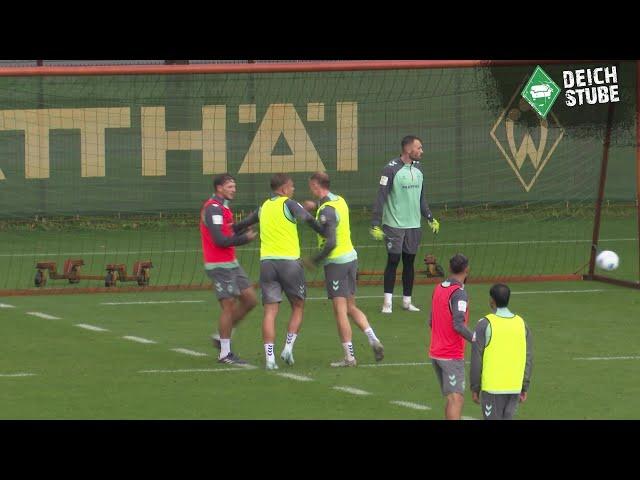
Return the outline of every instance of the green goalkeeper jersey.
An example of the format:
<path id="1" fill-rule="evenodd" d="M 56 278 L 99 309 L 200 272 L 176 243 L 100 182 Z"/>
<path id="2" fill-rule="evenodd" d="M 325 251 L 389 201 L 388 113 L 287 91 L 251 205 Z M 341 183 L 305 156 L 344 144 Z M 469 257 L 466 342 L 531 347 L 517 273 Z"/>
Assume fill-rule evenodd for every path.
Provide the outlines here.
<path id="1" fill-rule="evenodd" d="M 374 210 L 373 223 L 380 223 L 380 210 L 381 214 L 381 223 L 395 228 L 421 228 L 421 215 L 431 221 L 433 217 L 423 196 L 423 172 L 419 161 L 414 161 L 406 165 L 398 158 L 389 162 L 383 170 L 380 182 L 380 187 Z"/>

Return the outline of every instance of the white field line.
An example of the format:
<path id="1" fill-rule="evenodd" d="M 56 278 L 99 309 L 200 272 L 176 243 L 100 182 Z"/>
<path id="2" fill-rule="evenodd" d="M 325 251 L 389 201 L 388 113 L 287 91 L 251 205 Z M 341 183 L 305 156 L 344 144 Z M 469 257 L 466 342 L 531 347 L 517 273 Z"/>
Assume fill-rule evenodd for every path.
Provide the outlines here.
<path id="1" fill-rule="evenodd" d="M 174 300 L 170 301 L 143 301 L 121 302 L 108 302 L 100 303 L 100 305 L 135 305 L 158 304 L 163 304 L 186 303 L 205 303 L 205 300 Z"/>
<path id="2" fill-rule="evenodd" d="M 26 312 L 26 314 L 34 316 L 45 319 L 54 320 L 60 319 L 61 318 L 57 317 L 40 312 Z"/>
<path id="3" fill-rule="evenodd" d="M 15 308 L 15 306 L 7 304 L 1 303 L 0 304 L 0 308 Z"/>
<path id="4" fill-rule="evenodd" d="M 176 300 L 174 301 L 145 301 L 123 302 L 108 302 L 100 303 L 100 305 L 126 305 L 161 304 L 184 303 L 205 303 L 205 300 Z M 584 293 L 603 292 L 607 290 L 595 289 L 590 290 L 561 290 L 551 291 L 511 292 L 513 295 L 522 294 L 533 294 L 556 293 Z M 355 299 L 375 299 L 377 298 L 382 299 L 384 295 L 370 295 L 368 296 L 364 295 L 362 296 L 356 296 Z M 307 297 L 306 300 L 328 300 L 326 296 L 321 297 Z M 394 298 L 398 298 L 402 295 L 393 295 Z"/>
<path id="5" fill-rule="evenodd" d="M 563 240 L 559 239 L 553 240 L 541 240 L 509 241 L 477 242 L 454 242 L 446 243 L 434 242 L 430 244 L 421 244 L 421 246 L 431 247 L 435 245 L 440 246 L 472 246 L 495 245 L 527 245 L 548 244 L 587 243 L 592 242 L 592 239 L 567 239 Z M 637 238 L 613 238 L 609 239 L 598 239 L 602 242 L 609 241 L 637 241 Z"/>
<path id="6" fill-rule="evenodd" d="M 236 371 L 234 372 L 249 370 L 258 368 L 254 366 L 245 366 L 244 368 L 240 368 L 236 367 L 232 368 L 217 368 L 195 369 L 187 369 L 165 370 L 141 370 L 137 373 L 188 373 L 213 372 L 211 373 L 220 372 L 225 372 Z"/>
<path id="7" fill-rule="evenodd" d="M 351 387 L 341 386 L 334 386 L 333 389 L 356 395 L 371 395 L 371 393 L 366 391 Z"/>
<path id="8" fill-rule="evenodd" d="M 561 290 L 539 291 L 529 291 L 511 292 L 512 295 L 523 294 L 545 294 L 568 293 L 585 293 L 602 292 L 606 291 L 602 289 L 592 289 L 590 290 Z"/>
<path id="9" fill-rule="evenodd" d="M 169 350 L 171 350 L 175 352 L 181 353 L 193 356 L 209 356 L 205 353 L 199 352 L 183 348 L 173 348 Z"/>
<path id="10" fill-rule="evenodd" d="M 418 366 L 431 365 L 433 362 L 408 362 L 406 363 L 382 363 L 362 364 L 358 364 L 358 368 L 361 367 L 376 367 L 399 366 Z M 471 361 L 465 361 L 465 364 L 469 365 Z"/>
<path id="11" fill-rule="evenodd" d="M 110 330 L 99 327 L 87 324 L 75 324 L 75 326 L 85 329 L 93 331 L 103 332 L 108 331 Z"/>
<path id="12" fill-rule="evenodd" d="M 237 366 L 236 364 L 236 368 L 240 368 L 247 369 L 249 370 L 258 368 L 257 366 L 249 364 L 238 364 Z"/>
<path id="13" fill-rule="evenodd" d="M 358 367 L 377 367 L 400 366 L 418 366 L 431 365 L 431 362 L 416 362 L 412 363 L 386 363 L 364 364 L 359 364 Z"/>
<path id="14" fill-rule="evenodd" d="M 383 295 L 373 295 L 369 296 L 357 296 L 354 298 L 359 299 L 367 299 L 376 298 L 383 299 Z M 306 300 L 327 300 L 329 299 L 325 296 L 323 297 L 307 297 Z M 401 295 L 393 295 L 394 298 L 401 297 Z"/>
<path id="15" fill-rule="evenodd" d="M 149 253 L 153 254 L 172 253 L 190 253 L 201 252 L 201 249 L 186 249 L 184 250 L 147 250 L 131 251 L 127 250 L 113 251 L 98 251 L 90 252 L 92 251 L 82 252 L 39 252 L 27 253 L 5 254 L 0 254 L 0 257 L 19 257 L 40 256 L 45 257 L 76 256 L 83 255 L 87 256 L 96 255 L 119 255 L 140 254 Z"/>
<path id="16" fill-rule="evenodd" d="M 560 290 L 538 291 L 529 291 L 511 292 L 512 295 L 525 294 L 544 294 L 551 293 L 549 294 L 562 293 L 583 293 L 604 292 L 609 290 L 597 289 L 590 289 L 588 290 Z M 377 298 L 382 299 L 384 295 L 372 295 L 370 296 L 356 296 L 355 299 L 368 299 Z M 307 297 L 306 300 L 327 300 L 327 297 Z M 401 297 L 401 295 L 393 295 L 394 298 Z"/>
<path id="17" fill-rule="evenodd" d="M 0 377 L 23 377 L 34 376 L 37 374 L 31 373 L 14 373 L 12 374 L 0 374 Z"/>
<path id="18" fill-rule="evenodd" d="M 145 344 L 155 344 L 156 342 L 151 340 L 139 337 L 133 336 L 123 336 L 122 338 L 132 341 Z"/>
<path id="19" fill-rule="evenodd" d="M 283 377 L 288 378 L 299 381 L 305 382 L 309 381 L 313 381 L 313 379 L 309 377 L 290 373 L 279 373 L 276 375 Z"/>
<path id="20" fill-rule="evenodd" d="M 461 416 L 462 420 L 479 420 L 475 418 L 474 417 L 466 416 L 465 416 Z"/>
<path id="21" fill-rule="evenodd" d="M 129 250 L 111 251 L 83 252 L 43 252 L 21 253 L 10 253 L 0 254 L 0 257 L 56 256 L 97 255 L 122 255 L 151 253 L 155 254 L 172 253 L 201 253 L 201 249 L 189 249 L 157 250 L 149 249 L 149 250 L 127 251 Z M 539 240 L 507 241 L 479 242 L 447 242 L 443 243 L 437 242 L 420 244 L 421 247 L 446 246 L 473 246 L 496 245 L 526 245 L 547 244 L 588 243 L 593 241 L 590 239 L 557 239 L 555 240 Z M 605 239 L 599 239 L 600 242 L 610 242 L 637 241 L 637 238 L 609 238 Z M 356 245 L 355 249 L 372 248 L 383 248 L 382 242 L 378 244 Z M 259 248 L 243 248 L 242 251 L 259 251 Z M 305 247 L 300 250 L 316 250 L 316 247 Z"/>
<path id="22" fill-rule="evenodd" d="M 431 407 L 411 402 L 403 401 L 390 401 L 391 404 L 393 404 L 401 406 L 418 410 L 431 410 Z"/>
<path id="23" fill-rule="evenodd" d="M 640 360 L 640 356 L 620 356 L 616 357 L 581 357 L 573 358 L 573 360 L 597 361 L 618 360 Z"/>

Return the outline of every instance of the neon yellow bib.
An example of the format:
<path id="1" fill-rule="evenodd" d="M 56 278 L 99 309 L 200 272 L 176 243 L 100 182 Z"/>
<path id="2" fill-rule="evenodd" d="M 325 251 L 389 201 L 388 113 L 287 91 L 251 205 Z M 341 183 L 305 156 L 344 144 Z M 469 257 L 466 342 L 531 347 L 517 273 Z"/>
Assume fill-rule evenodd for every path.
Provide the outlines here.
<path id="1" fill-rule="evenodd" d="M 284 196 L 277 197 L 268 199 L 263 203 L 259 213 L 261 247 L 260 248 L 260 256 L 261 260 L 266 258 L 287 259 L 291 259 L 295 260 L 300 258 L 300 250 L 298 232 L 295 220 L 289 220 L 285 214 L 285 203 L 288 197 Z"/>
<path id="2" fill-rule="evenodd" d="M 316 219 L 319 219 L 322 211 L 326 206 L 332 206 L 336 211 L 338 220 L 336 230 L 336 246 L 331 252 L 327 258 L 329 260 L 342 256 L 353 251 L 354 249 L 351 239 L 349 215 L 349 208 L 343 197 L 337 196 L 334 200 L 330 200 L 322 204 L 318 209 L 316 215 Z M 326 241 L 324 237 L 317 235 L 319 248 L 323 248 Z"/>
<path id="3" fill-rule="evenodd" d="M 524 321 L 518 314 L 511 318 L 505 318 L 492 314 L 486 315 L 491 327 L 491 336 L 489 344 L 485 348 L 483 358 L 483 364 L 481 380 L 481 389 L 490 393 L 520 393 L 522 388 L 526 361 L 526 334 Z"/>

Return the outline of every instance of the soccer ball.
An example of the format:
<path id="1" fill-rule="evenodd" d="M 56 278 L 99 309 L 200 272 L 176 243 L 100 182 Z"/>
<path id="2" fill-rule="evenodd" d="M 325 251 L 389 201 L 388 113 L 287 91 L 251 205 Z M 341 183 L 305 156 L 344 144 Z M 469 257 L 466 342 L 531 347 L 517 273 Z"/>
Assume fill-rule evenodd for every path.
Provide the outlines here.
<path id="1" fill-rule="evenodd" d="M 619 257 L 614 251 L 604 250 L 599 253 L 596 258 L 596 265 L 600 268 L 605 270 L 610 271 L 617 269 L 619 264 Z"/>

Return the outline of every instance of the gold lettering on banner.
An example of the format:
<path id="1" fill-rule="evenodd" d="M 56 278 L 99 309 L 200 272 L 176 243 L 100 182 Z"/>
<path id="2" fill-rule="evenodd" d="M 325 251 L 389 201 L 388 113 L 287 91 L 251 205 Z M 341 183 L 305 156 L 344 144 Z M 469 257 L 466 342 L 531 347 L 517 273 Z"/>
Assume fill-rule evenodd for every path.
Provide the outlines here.
<path id="1" fill-rule="evenodd" d="M 307 122 L 321 122 L 325 120 L 325 112 L 324 103 L 311 102 L 307 104 Z"/>
<path id="2" fill-rule="evenodd" d="M 336 111 L 337 123 L 337 171 L 358 171 L 358 117 L 357 102 L 338 102 Z"/>
<path id="3" fill-rule="evenodd" d="M 24 131 L 24 149 L 25 179 L 50 179 L 50 129 L 74 129 L 80 131 L 81 177 L 104 177 L 106 173 L 106 129 L 111 128 L 131 128 L 131 107 L 89 108 L 0 110 L 0 131 Z M 202 175 L 227 172 L 227 105 L 206 105 L 201 108 L 202 130 L 166 130 L 166 106 L 141 106 L 141 163 L 143 176 L 167 176 L 166 155 L 169 150 L 202 150 Z M 302 120 L 293 104 L 289 103 L 269 104 L 237 173 L 313 172 L 327 170 Z M 358 171 L 358 102 L 345 101 L 336 103 L 336 167 L 338 171 Z M 325 122 L 325 103 L 308 101 L 305 106 L 305 122 Z M 243 104 L 238 106 L 238 123 L 256 123 L 256 104 Z M 514 156 L 531 154 L 531 146 L 525 142 L 518 150 L 511 146 Z M 7 180 L 4 171 L 0 168 L 0 180 Z M 286 145 L 285 154 L 279 148 Z M 276 148 L 281 151 L 274 154 Z"/>
<path id="4" fill-rule="evenodd" d="M 172 131 L 166 131 L 165 107 L 141 107 L 142 166 L 142 176 L 166 176 L 166 152 L 170 150 L 203 150 L 203 174 L 225 173 L 227 164 L 226 153 L 226 105 L 210 105 L 202 107 L 202 130 Z"/>
<path id="5" fill-rule="evenodd" d="M 25 179 L 50 178 L 49 133 L 50 129 L 79 129 L 81 137 L 81 177 L 105 177 L 105 128 L 130 128 L 130 110 L 127 106 L 123 108 L 43 109 L 11 110 L 0 111 L 0 130 L 17 130 L 25 132 Z M 3 174 L 0 179 L 5 179 Z"/>
<path id="6" fill-rule="evenodd" d="M 268 108 L 245 157 L 238 173 L 304 172 L 317 171 L 324 171 L 325 167 L 298 114 L 293 104 L 271 104 Z M 272 155 L 273 150 L 281 135 L 287 143 L 293 153 L 287 155 Z"/>
<path id="7" fill-rule="evenodd" d="M 241 104 L 238 108 L 238 123 L 256 123 L 256 104 Z"/>

